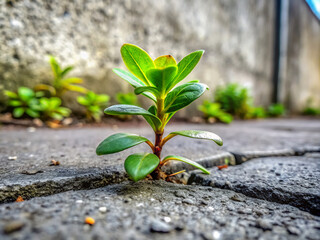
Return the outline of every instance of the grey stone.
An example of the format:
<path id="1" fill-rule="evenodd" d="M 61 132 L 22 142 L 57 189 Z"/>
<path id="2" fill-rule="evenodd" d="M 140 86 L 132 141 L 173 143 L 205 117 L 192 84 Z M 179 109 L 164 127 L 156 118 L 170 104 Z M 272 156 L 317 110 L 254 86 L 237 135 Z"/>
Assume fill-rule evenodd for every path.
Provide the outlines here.
<path id="1" fill-rule="evenodd" d="M 210 186 L 209 181 L 215 181 L 214 187 L 230 189 L 237 192 L 242 193 L 248 196 L 254 197 L 280 203 L 289 204 L 314 214 L 319 215 L 320 203 L 319 181 L 320 175 L 320 163 L 319 159 L 306 157 L 279 157 L 275 158 L 260 158 L 251 160 L 240 165 L 230 167 L 225 171 L 212 170 L 209 176 L 201 174 L 197 172 L 192 173 L 189 179 L 189 184 L 195 183 Z M 232 184 L 225 184 L 227 179 Z M 275 169 L 275 171 L 270 171 L 270 169 Z"/>
<path id="2" fill-rule="evenodd" d="M 17 231 L 21 230 L 26 224 L 25 222 L 14 220 L 16 221 L 11 221 L 5 224 L 5 226 L 3 228 L 3 232 L 6 234 L 10 234 Z"/>
<path id="3" fill-rule="evenodd" d="M 153 220 L 151 223 L 150 229 L 151 231 L 152 232 L 165 233 L 169 233 L 172 229 L 169 225 L 164 222 L 157 220 Z"/>
<path id="4" fill-rule="evenodd" d="M 320 235 L 319 217 L 315 216 L 291 206 L 248 197 L 237 193 L 245 201 L 241 202 L 229 200 L 235 193 L 229 190 L 219 189 L 211 189 L 211 187 L 179 185 L 160 181 L 142 181 L 137 183 L 125 182 L 91 190 L 71 191 L 50 196 L 34 198 L 28 201 L 0 205 L 0 230 L 4 227 L 7 222 L 16 219 L 30 223 L 31 227 L 25 227 L 13 233 L 15 239 L 23 239 L 27 238 L 34 239 L 106 239 L 135 239 L 203 239 L 204 234 L 209 239 L 214 239 L 218 236 L 222 239 L 298 239 L 316 238 Z M 184 192 L 186 196 L 195 195 L 194 205 L 185 204 L 181 205 L 174 204 L 175 200 L 181 197 L 176 197 L 175 192 Z M 236 209 L 242 208 L 251 209 L 252 213 L 237 215 L 226 206 Z M 93 218 L 97 221 L 93 226 L 89 226 L 84 223 L 86 215 Z M 266 207 L 271 210 L 261 218 L 253 210 L 265 211 Z M 102 206 L 107 206 L 109 212 L 102 214 L 98 209 Z M 292 227 L 300 229 L 299 235 L 294 235 L 290 233 Z M 7 240 L 12 238 L 0 231 L 0 239 Z M 209 201 L 207 206 L 200 205 L 203 200 Z M 39 206 L 45 203 L 49 205 L 44 210 Z M 83 204 L 74 204 L 79 199 L 83 200 Z M 129 203 L 124 203 L 123 199 L 131 199 Z M 170 217 L 171 221 L 165 222 L 166 217 Z M 295 219 L 291 219 L 291 215 L 295 215 Z M 155 232 L 151 231 L 152 224 Z M 266 225 L 262 220 L 267 221 Z M 273 225 L 274 221 L 278 225 Z M 137 207 L 140 203 L 144 204 Z"/>

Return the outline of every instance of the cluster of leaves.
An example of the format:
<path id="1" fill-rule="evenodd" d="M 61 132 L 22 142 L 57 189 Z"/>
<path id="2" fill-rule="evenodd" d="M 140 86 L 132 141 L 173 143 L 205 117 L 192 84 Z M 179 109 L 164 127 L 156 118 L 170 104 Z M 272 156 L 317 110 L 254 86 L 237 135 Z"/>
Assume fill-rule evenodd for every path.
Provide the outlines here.
<path id="1" fill-rule="evenodd" d="M 21 117 L 25 114 L 33 118 L 40 118 L 46 120 L 51 118 L 53 119 L 60 120 L 64 117 L 69 116 L 71 112 L 70 109 L 61 106 L 61 101 L 59 98 L 55 97 L 48 98 L 44 97 L 44 93 L 41 91 L 36 92 L 29 88 L 25 87 L 20 87 L 16 93 L 11 91 L 5 91 L 5 93 L 9 98 L 8 104 L 13 110 L 13 116 L 17 118 Z"/>
<path id="2" fill-rule="evenodd" d="M 163 138 L 164 128 L 169 121 L 177 111 L 187 106 L 200 97 L 206 90 L 207 86 L 196 81 L 191 81 L 177 86 L 193 69 L 196 66 L 204 52 L 203 50 L 196 51 L 186 56 L 177 64 L 174 58 L 170 55 L 160 56 L 154 60 L 142 49 L 134 45 L 128 44 L 124 44 L 121 48 L 121 54 L 124 62 L 130 72 L 125 71 L 121 69 L 113 69 L 114 72 L 134 87 L 135 94 L 140 94 L 152 100 L 153 104 L 147 110 L 134 105 L 122 104 L 112 106 L 105 109 L 105 114 L 116 115 L 142 115 L 152 128 L 155 134 L 155 142 L 153 143 L 146 138 L 138 135 L 126 133 L 118 133 L 110 136 L 100 143 L 96 150 L 97 155 L 110 154 L 115 153 L 137 145 L 144 142 L 150 146 L 152 153 L 139 153 L 131 155 L 125 160 L 125 168 L 130 178 L 136 181 L 143 179 L 150 174 L 155 179 L 161 178 L 161 167 L 169 161 L 174 160 L 181 161 L 190 164 L 208 174 L 207 170 L 197 163 L 183 157 L 172 155 L 161 158 L 161 152 L 165 143 L 172 138 L 178 135 L 193 138 L 212 140 L 222 146 L 222 141 L 220 137 L 213 133 L 204 131 L 189 130 L 172 132 Z"/>
<path id="3" fill-rule="evenodd" d="M 71 91 L 82 93 L 86 93 L 88 90 L 79 84 L 83 84 L 83 80 L 80 78 L 72 77 L 66 78 L 66 76 L 70 71 L 74 69 L 74 67 L 72 66 L 68 66 L 65 68 L 61 67 L 53 56 L 50 56 L 49 61 L 54 77 L 54 78 L 51 84 L 40 84 L 35 87 L 36 90 L 45 90 L 49 91 L 52 96 L 55 96 L 61 98 L 66 92 Z"/>
<path id="4" fill-rule="evenodd" d="M 314 107 L 313 100 L 314 99 L 310 98 L 307 100 L 306 107 L 303 109 L 302 114 L 311 116 L 315 116 L 320 115 L 320 108 Z"/>
<path id="5" fill-rule="evenodd" d="M 232 122 L 233 118 L 234 117 L 242 119 L 247 119 L 284 116 L 285 112 L 285 107 L 281 104 L 271 104 L 266 111 L 263 107 L 257 107 L 252 104 L 252 98 L 249 93 L 248 89 L 244 88 L 237 84 L 233 83 L 227 85 L 224 87 L 220 87 L 216 90 L 214 99 L 213 103 L 207 100 L 203 102 L 204 103 L 197 108 L 203 112 L 206 119 L 213 119 L 217 120 L 221 122 L 228 123 Z"/>
<path id="6" fill-rule="evenodd" d="M 221 105 L 219 103 L 211 102 L 207 100 L 205 100 L 202 105 L 199 105 L 198 108 L 200 111 L 204 113 L 204 116 L 206 120 L 210 122 L 213 121 L 217 120 L 224 123 L 231 123 L 233 120 L 233 118 L 231 114 L 227 113 L 221 109 Z"/>
<path id="7" fill-rule="evenodd" d="M 79 104 L 80 104 L 85 107 L 86 111 L 86 116 L 87 120 L 92 121 L 100 122 L 101 121 L 101 117 L 103 114 L 102 108 L 106 106 L 109 101 L 110 97 L 108 95 L 102 94 L 97 94 L 91 91 L 88 91 L 86 95 L 82 96 L 78 96 L 77 100 Z"/>

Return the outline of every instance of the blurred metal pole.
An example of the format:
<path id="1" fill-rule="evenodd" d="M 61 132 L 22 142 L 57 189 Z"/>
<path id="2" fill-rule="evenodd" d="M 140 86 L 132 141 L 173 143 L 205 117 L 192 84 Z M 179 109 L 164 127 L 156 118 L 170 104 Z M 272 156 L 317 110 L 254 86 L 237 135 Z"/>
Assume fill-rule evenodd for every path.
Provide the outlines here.
<path id="1" fill-rule="evenodd" d="M 276 103 L 284 100 L 284 89 L 281 89 L 283 85 L 284 81 L 286 81 L 287 67 L 287 57 L 288 35 L 288 28 L 289 0 L 276 0 L 275 7 L 275 33 L 274 54 L 273 77 L 273 90 L 272 103 Z"/>

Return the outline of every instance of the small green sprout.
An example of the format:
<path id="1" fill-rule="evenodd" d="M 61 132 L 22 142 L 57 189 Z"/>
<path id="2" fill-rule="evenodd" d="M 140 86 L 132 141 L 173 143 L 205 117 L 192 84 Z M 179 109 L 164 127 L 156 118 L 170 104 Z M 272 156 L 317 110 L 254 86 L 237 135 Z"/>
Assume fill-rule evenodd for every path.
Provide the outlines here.
<path id="1" fill-rule="evenodd" d="M 221 105 L 218 103 L 214 103 L 207 100 L 205 100 L 202 105 L 199 105 L 198 108 L 200 111 L 204 113 L 204 115 L 205 119 L 209 122 L 217 120 L 221 122 L 229 124 L 230 123 L 233 121 L 233 116 L 228 113 L 227 113 L 221 109 Z"/>
<path id="2" fill-rule="evenodd" d="M 57 97 L 45 98 L 47 97 L 43 97 L 39 99 L 40 105 L 39 105 L 41 112 L 41 118 L 44 120 L 53 119 L 61 121 L 64 117 L 68 117 L 70 115 L 71 111 L 69 108 L 63 107 L 61 105 L 61 99 Z"/>
<path id="3" fill-rule="evenodd" d="M 40 97 L 43 96 L 43 92 L 35 92 L 31 89 L 26 87 L 19 87 L 17 93 L 10 91 L 5 90 L 5 95 L 9 98 L 8 103 L 9 106 L 13 108 L 13 112 L 12 113 L 15 118 L 19 118 L 26 114 L 32 118 L 38 118 L 40 115 L 41 108 L 39 106 L 39 99 L 36 97 Z"/>
<path id="4" fill-rule="evenodd" d="M 84 96 L 78 96 L 77 100 L 79 104 L 83 105 L 86 109 L 86 116 L 87 120 L 91 121 L 93 120 L 97 122 L 101 122 L 101 117 L 103 113 L 102 108 L 106 106 L 109 101 L 110 97 L 108 95 L 104 94 L 97 94 L 91 91 L 90 91 Z"/>
<path id="5" fill-rule="evenodd" d="M 183 157 L 172 155 L 161 158 L 161 151 L 166 142 L 176 136 L 182 136 L 192 138 L 212 140 L 219 145 L 222 145 L 222 139 L 217 135 L 208 131 L 186 130 L 172 132 L 165 137 L 163 137 L 165 126 L 177 111 L 187 106 L 200 97 L 208 87 L 198 81 L 192 81 L 176 86 L 179 83 L 192 71 L 199 61 L 205 51 L 202 50 L 196 51 L 186 56 L 177 64 L 174 58 L 170 55 L 160 56 L 154 60 L 142 49 L 134 45 L 128 44 L 124 44 L 121 48 L 121 54 L 124 62 L 130 72 L 125 71 L 121 69 L 113 69 L 114 72 L 128 82 L 134 87 L 135 94 L 141 94 L 151 99 L 155 103 L 146 110 L 138 106 L 123 104 L 111 106 L 105 109 L 105 113 L 111 115 L 142 115 L 152 128 L 155 134 L 155 142 L 153 143 L 145 137 L 133 134 L 125 133 L 118 133 L 110 136 L 100 143 L 96 150 L 97 155 L 110 154 L 119 152 L 144 142 L 150 146 L 152 153 L 138 153 L 130 155 L 125 161 L 124 166 L 130 178 L 135 181 L 143 179 L 150 174 L 153 179 L 159 179 L 163 176 L 161 168 L 166 163 L 171 160 L 181 161 L 191 165 L 203 171 L 204 173 L 209 174 L 210 172 L 197 163 Z"/>
<path id="6" fill-rule="evenodd" d="M 40 84 L 35 87 L 36 90 L 44 90 L 49 91 L 52 96 L 60 97 L 61 98 L 65 92 L 70 91 L 72 91 L 82 93 L 86 93 L 88 90 L 82 86 L 78 85 L 84 81 L 80 78 L 72 77 L 66 78 L 66 75 L 74 68 L 73 66 L 69 66 L 65 68 L 61 68 L 61 67 L 53 56 L 52 57 L 51 55 L 49 60 L 54 77 L 54 79 L 52 83 L 52 85 L 44 84 Z"/>

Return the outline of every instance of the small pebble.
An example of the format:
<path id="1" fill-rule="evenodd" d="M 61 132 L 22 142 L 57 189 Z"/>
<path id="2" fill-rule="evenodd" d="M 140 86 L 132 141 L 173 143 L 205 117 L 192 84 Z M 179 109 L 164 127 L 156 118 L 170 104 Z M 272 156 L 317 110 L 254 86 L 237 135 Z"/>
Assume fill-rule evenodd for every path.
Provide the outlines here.
<path id="1" fill-rule="evenodd" d="M 76 203 L 79 204 L 83 203 L 83 200 L 76 200 Z"/>
<path id="2" fill-rule="evenodd" d="M 214 239 L 219 239 L 221 235 L 221 233 L 219 231 L 215 230 L 212 232 L 213 238 Z"/>
<path id="3" fill-rule="evenodd" d="M 10 156 L 9 155 L 8 160 L 17 160 L 17 156 Z"/>
<path id="4" fill-rule="evenodd" d="M 9 234 L 14 232 L 17 231 L 21 230 L 25 225 L 25 223 L 20 221 L 12 221 L 8 223 L 4 226 L 3 232 L 4 230 L 4 233 Z"/>
<path id="5" fill-rule="evenodd" d="M 101 213 L 106 213 L 107 212 L 107 208 L 105 207 L 100 207 L 99 210 Z"/>
<path id="6" fill-rule="evenodd" d="M 207 208 L 209 211 L 214 211 L 214 208 L 210 206 Z"/>
<path id="7" fill-rule="evenodd" d="M 164 217 L 164 221 L 167 223 L 171 222 L 171 218 L 169 217 Z"/>
<path id="8" fill-rule="evenodd" d="M 158 220 L 153 220 L 151 224 L 150 229 L 151 232 L 166 233 L 170 232 L 172 230 L 170 226 L 166 223 Z"/>
<path id="9" fill-rule="evenodd" d="M 28 129 L 27 127 L 27 131 L 31 133 L 35 132 L 36 130 L 37 129 L 33 127 L 29 127 Z"/>
<path id="10" fill-rule="evenodd" d="M 95 222 L 95 220 L 91 217 L 86 217 L 85 222 L 86 224 L 93 225 Z"/>

